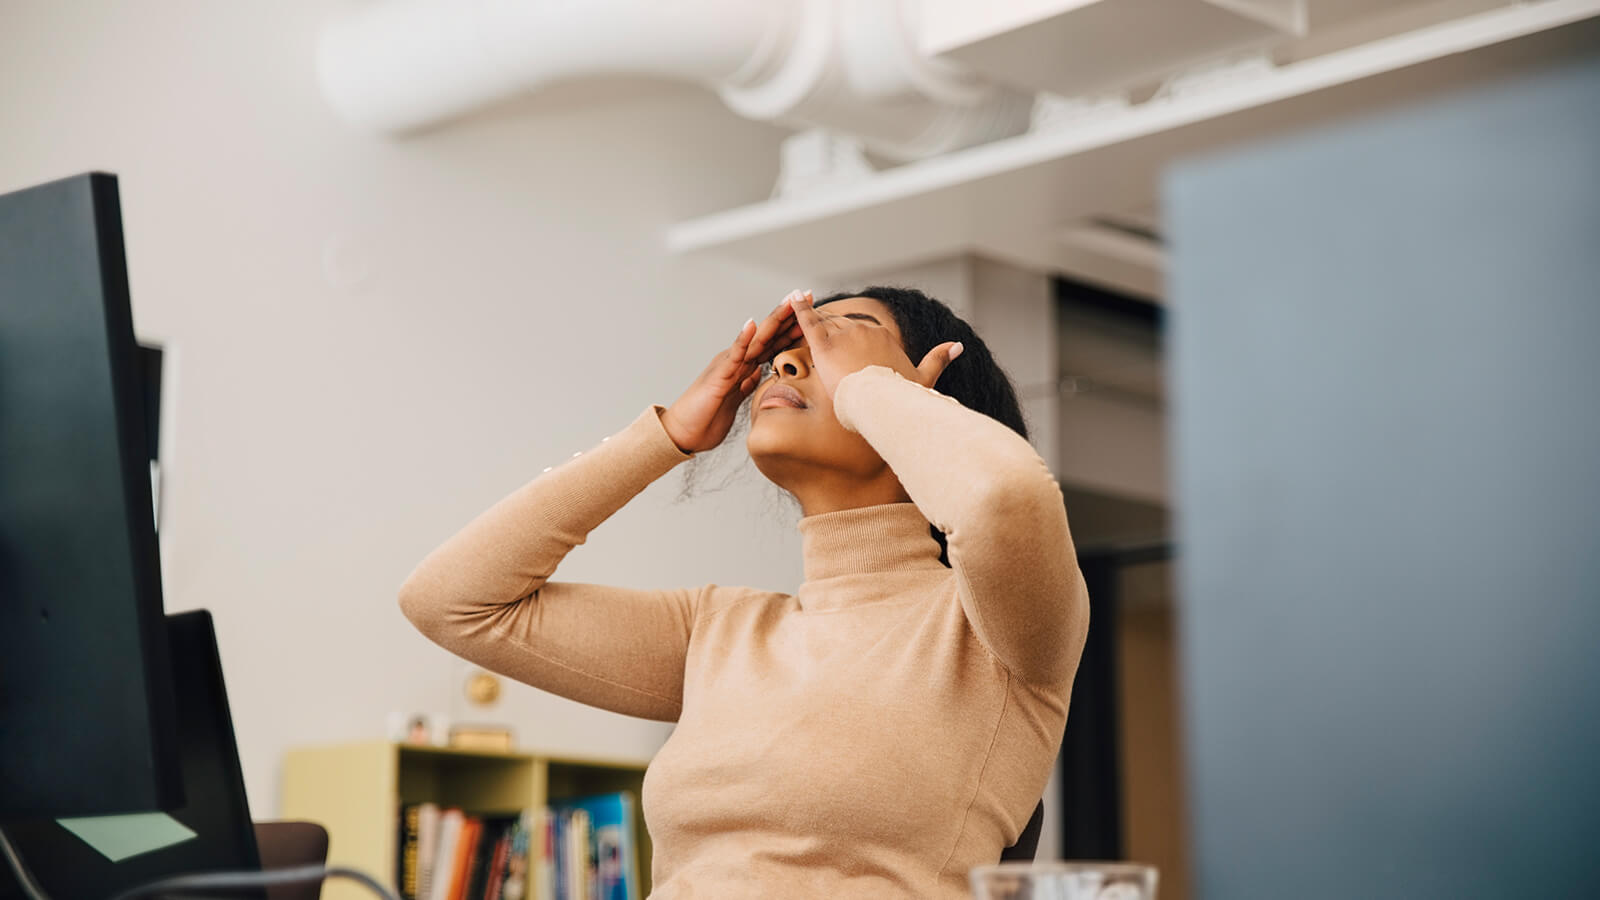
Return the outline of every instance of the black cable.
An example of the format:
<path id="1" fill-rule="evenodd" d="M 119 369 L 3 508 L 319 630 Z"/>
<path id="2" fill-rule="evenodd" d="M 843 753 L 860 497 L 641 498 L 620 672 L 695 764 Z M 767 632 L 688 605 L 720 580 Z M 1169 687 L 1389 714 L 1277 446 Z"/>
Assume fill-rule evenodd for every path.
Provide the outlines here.
<path id="1" fill-rule="evenodd" d="M 191 893 L 204 890 L 261 887 L 337 878 L 347 878 L 361 883 L 384 900 L 398 900 L 395 896 L 373 878 L 357 870 L 336 866 L 311 865 L 261 872 L 219 872 L 176 876 L 147 883 L 117 895 L 113 900 L 133 900 L 163 893 Z M 4 830 L 0 828 L 0 856 L 4 856 L 28 900 L 50 900 L 25 864 Z"/>
<path id="2" fill-rule="evenodd" d="M 50 900 L 39 885 L 2 828 L 0 828 L 0 855 L 4 856 L 28 900 Z"/>
<path id="3" fill-rule="evenodd" d="M 189 893 L 205 890 L 258 887 L 337 878 L 347 878 L 361 883 L 384 900 L 398 900 L 395 896 L 373 878 L 357 870 L 338 866 L 329 867 L 311 865 L 261 872 L 219 872 L 177 876 L 148 883 L 117 895 L 113 900 L 132 900 L 164 893 Z"/>

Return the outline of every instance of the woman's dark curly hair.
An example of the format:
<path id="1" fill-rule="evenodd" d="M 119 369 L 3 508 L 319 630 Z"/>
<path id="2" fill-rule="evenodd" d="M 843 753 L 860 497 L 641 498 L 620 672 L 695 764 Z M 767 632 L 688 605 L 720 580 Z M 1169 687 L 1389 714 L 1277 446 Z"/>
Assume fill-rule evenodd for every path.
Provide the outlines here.
<path id="1" fill-rule="evenodd" d="M 999 421 L 1026 439 L 1028 431 L 1012 381 L 998 364 L 981 338 L 946 305 L 917 289 L 885 286 L 870 286 L 859 290 L 838 292 L 815 301 L 817 308 L 841 299 L 864 297 L 878 301 L 889 310 L 901 332 L 903 348 L 913 365 L 920 363 L 925 355 L 937 345 L 950 341 L 959 341 L 963 346 L 963 353 L 942 372 L 936 385 L 938 392 L 954 398 L 963 405 Z M 948 565 L 945 535 L 934 526 L 930 532 L 941 548 L 941 562 Z M 692 470 L 685 483 L 685 496 L 693 491 L 695 477 Z M 741 422 L 747 422 L 748 399 L 740 415 Z"/>

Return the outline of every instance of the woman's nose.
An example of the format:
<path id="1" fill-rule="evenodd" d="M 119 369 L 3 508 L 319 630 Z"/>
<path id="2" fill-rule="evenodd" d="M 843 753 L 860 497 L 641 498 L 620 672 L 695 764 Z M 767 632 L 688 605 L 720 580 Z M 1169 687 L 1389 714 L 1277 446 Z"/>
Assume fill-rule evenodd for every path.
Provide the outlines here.
<path id="1" fill-rule="evenodd" d="M 792 379 L 804 378 L 809 370 L 809 362 L 803 347 L 792 347 L 777 354 L 773 360 L 773 367 L 775 374 Z"/>

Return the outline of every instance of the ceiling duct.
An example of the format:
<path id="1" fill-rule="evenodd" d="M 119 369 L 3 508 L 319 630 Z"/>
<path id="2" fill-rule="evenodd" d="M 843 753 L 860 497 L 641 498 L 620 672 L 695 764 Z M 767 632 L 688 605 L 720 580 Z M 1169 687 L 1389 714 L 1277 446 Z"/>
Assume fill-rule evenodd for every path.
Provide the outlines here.
<path id="1" fill-rule="evenodd" d="M 426 129 L 493 102 L 560 81 L 606 75 L 650 76 L 699 84 L 715 91 L 732 110 L 746 117 L 801 128 L 821 128 L 859 138 L 870 151 L 898 161 L 922 158 L 1020 133 L 1027 129 L 1033 95 L 985 82 L 958 65 L 922 54 L 917 34 L 919 0 L 409 0 L 381 0 L 328 23 L 322 30 L 317 55 L 320 82 L 326 99 L 339 114 L 356 125 L 393 134 Z"/>

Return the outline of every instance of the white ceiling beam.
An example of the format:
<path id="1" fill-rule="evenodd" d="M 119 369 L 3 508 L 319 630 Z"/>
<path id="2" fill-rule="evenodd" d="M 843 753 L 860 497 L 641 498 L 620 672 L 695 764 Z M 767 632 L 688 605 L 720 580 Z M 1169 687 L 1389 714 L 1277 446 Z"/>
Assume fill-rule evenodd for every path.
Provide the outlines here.
<path id="1" fill-rule="evenodd" d="M 1539 63 L 1552 54 L 1593 45 L 1596 30 L 1592 21 L 1567 32 L 1558 29 L 1600 15 L 1600 0 L 1546 0 L 1476 14 L 1285 65 L 1251 78 L 1148 102 L 1056 130 L 1033 133 L 885 170 L 854 184 L 828 191 L 754 204 L 681 222 L 666 230 L 665 244 L 676 253 L 716 252 L 782 271 L 811 275 L 881 270 L 975 250 L 1009 260 L 1033 259 L 1054 268 L 1044 244 L 1069 223 L 1118 211 L 1156 196 L 1159 173 L 1177 159 L 1243 141 L 1281 134 L 1353 114 L 1393 107 L 1481 77 Z"/>

